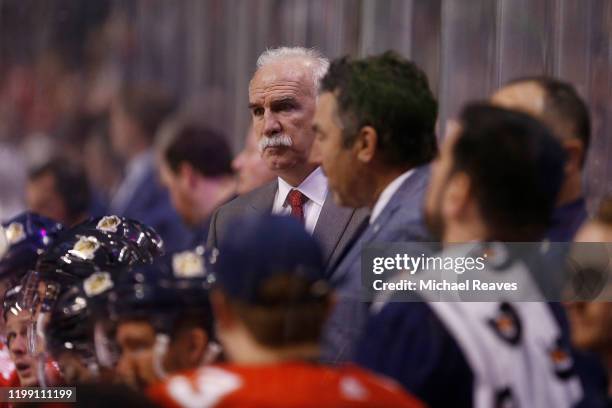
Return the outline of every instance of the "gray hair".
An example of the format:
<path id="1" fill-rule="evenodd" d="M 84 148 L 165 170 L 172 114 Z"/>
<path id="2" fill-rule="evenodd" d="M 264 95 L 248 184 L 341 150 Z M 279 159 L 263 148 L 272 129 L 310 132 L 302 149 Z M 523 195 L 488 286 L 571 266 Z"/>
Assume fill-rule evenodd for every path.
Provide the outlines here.
<path id="1" fill-rule="evenodd" d="M 315 90 L 315 95 L 317 92 L 321 81 L 327 72 L 330 64 L 328 59 L 315 49 L 311 49 L 303 47 L 280 47 L 278 48 L 268 49 L 265 51 L 258 57 L 256 65 L 258 70 L 259 69 L 271 63 L 294 58 L 302 58 L 307 59 L 313 62 L 312 67 L 312 72 L 314 80 Z"/>

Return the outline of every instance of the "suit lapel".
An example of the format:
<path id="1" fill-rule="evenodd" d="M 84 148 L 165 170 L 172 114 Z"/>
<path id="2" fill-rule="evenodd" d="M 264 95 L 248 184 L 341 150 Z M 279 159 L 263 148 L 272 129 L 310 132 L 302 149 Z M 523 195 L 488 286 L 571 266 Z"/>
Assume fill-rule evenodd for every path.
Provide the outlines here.
<path id="1" fill-rule="evenodd" d="M 350 208 L 345 208 L 339 207 L 333 202 L 332 194 L 328 193 L 322 208 L 314 230 L 313 235 L 321 244 L 324 254 L 325 263 L 328 263 L 344 232 L 355 210 Z"/>
<path id="2" fill-rule="evenodd" d="M 278 187 L 278 181 L 274 180 L 263 187 L 258 191 L 258 194 L 253 196 L 250 202 L 250 209 L 254 211 L 258 214 L 266 214 L 271 212 L 273 207 L 274 201 Z"/>
<path id="3" fill-rule="evenodd" d="M 352 267 L 361 257 L 361 251 L 364 246 L 373 241 L 379 233 L 389 221 L 394 213 L 401 205 L 397 202 L 393 203 L 395 195 L 377 218 L 373 224 L 369 224 L 369 217 L 363 221 L 362 227 L 360 236 L 356 236 L 345 249 L 341 257 L 339 257 L 332 268 L 328 270 L 329 279 L 333 286 L 337 287 L 344 278 L 350 271 Z"/>
<path id="4" fill-rule="evenodd" d="M 391 222 L 394 215 L 403 205 L 414 205 L 412 198 L 419 195 L 419 190 L 423 189 L 423 183 L 427 183 L 427 176 L 428 166 L 423 166 L 415 169 L 414 173 L 404 181 L 393 195 L 388 203 L 372 224 L 367 226 L 359 238 L 357 238 L 347 250 L 344 256 L 335 263 L 336 267 L 330 270 L 332 274 L 332 281 L 335 285 L 342 280 L 343 276 L 349 273 L 351 265 L 361 257 L 361 251 L 364 246 L 375 241 L 381 232 L 390 229 L 386 226 Z M 418 207 L 414 211 L 421 211 L 421 203 L 417 203 Z"/>
<path id="5" fill-rule="evenodd" d="M 354 246 L 359 242 L 361 237 L 369 225 L 369 215 L 368 217 L 363 218 L 353 234 L 351 238 L 344 247 L 341 252 L 336 258 L 333 263 L 329 265 L 326 271 L 327 278 L 331 278 L 332 274 L 344 260 L 352 251 Z"/>

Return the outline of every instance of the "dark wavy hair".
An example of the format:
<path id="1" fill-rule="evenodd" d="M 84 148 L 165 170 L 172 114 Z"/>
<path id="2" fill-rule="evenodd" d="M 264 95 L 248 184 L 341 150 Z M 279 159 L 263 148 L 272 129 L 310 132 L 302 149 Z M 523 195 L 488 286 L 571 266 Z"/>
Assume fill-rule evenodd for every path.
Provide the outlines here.
<path id="1" fill-rule="evenodd" d="M 549 225 L 564 178 L 564 166 L 566 158 L 566 152 L 547 126 L 529 115 L 481 103 L 466 105 L 460 116 L 462 130 L 453 149 L 453 172 L 465 172 L 471 180 L 471 193 L 475 198 L 485 222 L 489 227 L 489 240 L 516 241 L 540 240 L 542 234 Z"/>
<path id="2" fill-rule="evenodd" d="M 363 126 L 372 126 L 378 133 L 378 147 L 384 161 L 392 166 L 404 165 L 417 166 L 431 161 L 437 153 L 435 128 L 438 106 L 429 86 L 425 73 L 413 63 L 390 51 L 380 55 L 356 60 L 345 57 L 335 60 L 331 65 L 321 84 L 321 92 L 331 92 L 336 95 L 338 103 L 338 113 L 343 125 L 343 138 L 345 147 L 352 146 L 359 131 Z"/>

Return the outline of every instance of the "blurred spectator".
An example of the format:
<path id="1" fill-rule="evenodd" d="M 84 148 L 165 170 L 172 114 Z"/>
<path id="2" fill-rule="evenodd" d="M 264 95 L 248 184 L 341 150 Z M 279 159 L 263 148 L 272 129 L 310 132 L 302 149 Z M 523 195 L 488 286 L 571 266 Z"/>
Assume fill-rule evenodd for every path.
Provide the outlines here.
<path id="1" fill-rule="evenodd" d="M 236 156 L 232 162 L 232 167 L 237 175 L 237 194 L 244 194 L 264 185 L 275 178 L 275 174 L 269 169 L 267 165 L 261 157 L 261 153 L 259 150 L 256 135 L 252 125 L 250 125 L 247 133 L 243 150 Z"/>
<path id="2" fill-rule="evenodd" d="M 574 302 L 569 304 L 569 314 L 572 330 L 572 339 L 577 348 L 596 353 L 602 358 L 608 372 L 609 385 L 608 392 L 609 397 L 612 401 L 612 304 L 603 300 L 612 297 L 612 288 L 608 285 L 600 296 L 603 301 L 583 302 Z M 585 224 L 578 232 L 576 238 L 577 242 L 587 243 L 602 242 L 609 246 L 612 241 L 612 197 L 602 200 L 599 211 L 593 220 Z"/>
<path id="3" fill-rule="evenodd" d="M 169 251 L 183 248 L 189 240 L 189 233 L 181 223 L 179 216 L 172 207 L 167 190 L 161 185 L 157 177 L 153 147 L 153 140 L 161 124 L 174 109 L 175 105 L 171 97 L 162 90 L 153 86 L 134 86 L 124 88 L 112 105 L 110 121 L 110 137 L 113 148 L 118 155 L 126 161 L 125 175 L 111 201 L 110 208 L 113 213 L 140 221 L 154 228 L 163 238 Z"/>
<path id="4" fill-rule="evenodd" d="M 49 218 L 69 227 L 86 219 L 89 215 L 92 203 L 90 187 L 84 170 L 81 166 L 61 158 L 56 158 L 34 169 L 29 173 L 26 188 L 26 199 L 28 210 Z"/>
<path id="5" fill-rule="evenodd" d="M 179 121 L 172 123 L 161 132 L 158 145 L 159 155 L 159 167 L 162 183 L 168 188 L 173 206 L 186 224 L 194 230 L 194 246 L 204 243 L 207 237 L 211 214 L 221 205 L 234 198 L 236 191 L 236 182 L 231 169 L 231 151 L 224 135 L 213 130 L 193 123 Z"/>
<path id="6" fill-rule="evenodd" d="M 565 179 L 557 200 L 557 207 L 553 216 L 551 227 L 546 234 L 546 238 L 553 242 L 570 242 L 580 226 L 587 219 L 586 204 L 583 194 L 583 172 L 590 140 L 591 132 L 590 118 L 587 106 L 571 84 L 549 77 L 527 77 L 512 81 L 494 93 L 491 99 L 493 103 L 511 109 L 516 109 L 532 115 L 539 119 L 551 129 L 556 137 L 560 140 L 567 153 L 568 157 L 565 167 Z"/>
<path id="7" fill-rule="evenodd" d="M 21 211 L 25 208 L 24 195 L 24 187 L 27 176 L 26 162 L 22 150 L 10 143 L 4 142 L 0 142 L 0 190 L 2 193 L 0 196 L 0 221 L 7 220 Z"/>
<path id="8" fill-rule="evenodd" d="M 101 202 L 107 204 L 117 188 L 122 176 L 121 167 L 121 161 L 113 151 L 109 138 L 108 120 L 104 116 L 96 123 L 90 131 L 83 145 L 83 164 L 87 173 L 94 195 Z"/>

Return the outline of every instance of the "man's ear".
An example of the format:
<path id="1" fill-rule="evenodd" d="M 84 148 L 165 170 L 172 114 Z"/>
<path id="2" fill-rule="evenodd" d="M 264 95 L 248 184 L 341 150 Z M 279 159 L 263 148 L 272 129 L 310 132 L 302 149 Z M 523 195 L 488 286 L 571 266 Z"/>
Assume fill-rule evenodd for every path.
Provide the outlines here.
<path id="1" fill-rule="evenodd" d="M 189 348 L 187 351 L 187 356 L 189 360 L 190 366 L 195 366 L 199 365 L 202 361 L 206 352 L 207 347 L 209 339 L 207 333 L 202 328 L 198 327 L 194 327 L 189 330 L 188 334 L 189 338 Z"/>
<path id="2" fill-rule="evenodd" d="M 353 148 L 355 149 L 358 160 L 364 163 L 370 163 L 373 159 L 375 155 L 377 147 L 378 141 L 378 136 L 377 132 L 373 127 L 369 126 L 365 126 L 360 129 Z"/>
<path id="3" fill-rule="evenodd" d="M 463 172 L 457 172 L 449 177 L 444 193 L 444 203 L 443 210 L 448 217 L 456 219 L 461 218 L 463 214 L 469 205 L 470 201 L 471 179 Z"/>
<path id="4" fill-rule="evenodd" d="M 181 183 L 185 183 L 189 188 L 194 188 L 197 183 L 197 175 L 195 170 L 191 164 L 187 162 L 181 162 L 178 169 L 177 174 L 179 178 Z"/>
<path id="5" fill-rule="evenodd" d="M 563 146 L 567 154 L 567 160 L 565 166 L 565 175 L 574 174 L 582 170 L 582 166 L 585 152 L 583 141 L 577 138 L 568 138 L 563 141 Z"/>

